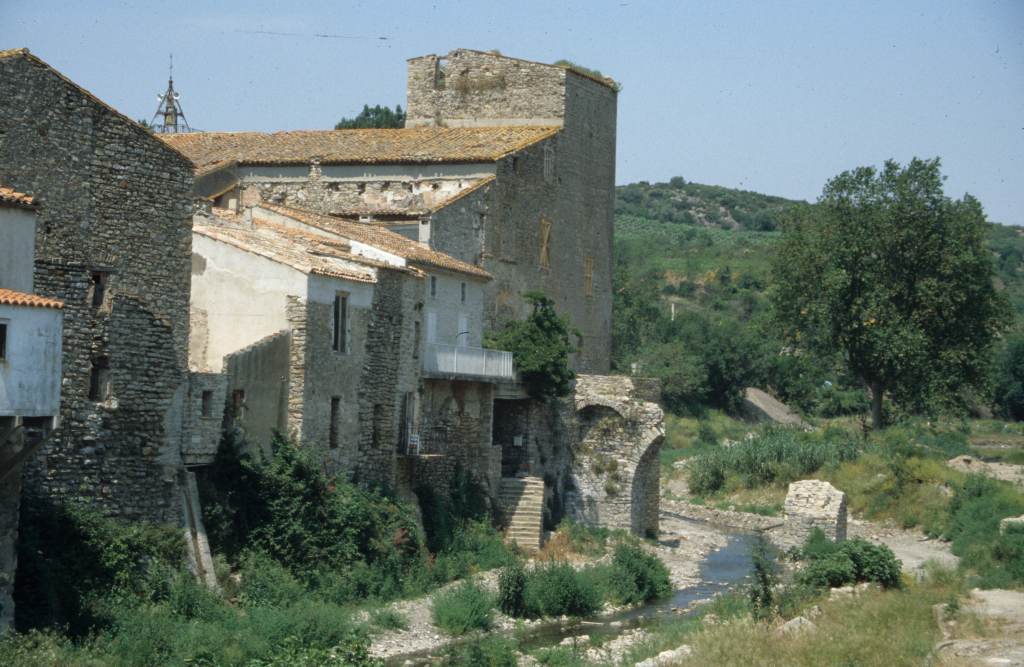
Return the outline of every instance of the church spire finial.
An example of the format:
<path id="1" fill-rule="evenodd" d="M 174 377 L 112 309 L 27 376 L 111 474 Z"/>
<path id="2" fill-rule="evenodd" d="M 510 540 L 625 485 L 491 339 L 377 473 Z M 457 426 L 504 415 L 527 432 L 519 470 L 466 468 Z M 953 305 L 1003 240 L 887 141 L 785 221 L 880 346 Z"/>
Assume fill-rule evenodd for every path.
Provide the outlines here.
<path id="1" fill-rule="evenodd" d="M 170 54 L 168 87 L 165 93 L 158 95 L 159 105 L 150 124 L 153 131 L 160 133 L 176 133 L 192 131 L 186 119 L 179 101 L 181 95 L 174 90 L 173 79 L 173 54 Z"/>

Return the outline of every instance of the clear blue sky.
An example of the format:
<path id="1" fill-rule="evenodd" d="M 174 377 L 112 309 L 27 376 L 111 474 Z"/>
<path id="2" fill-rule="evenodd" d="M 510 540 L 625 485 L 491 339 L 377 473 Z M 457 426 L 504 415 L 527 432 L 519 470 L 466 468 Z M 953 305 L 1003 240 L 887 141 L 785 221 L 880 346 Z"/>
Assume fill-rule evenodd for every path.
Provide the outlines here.
<path id="1" fill-rule="evenodd" d="M 207 130 L 266 130 L 331 127 L 343 115 L 354 115 L 364 103 L 405 104 L 405 58 L 459 48 L 499 49 L 505 54 L 549 62 L 565 57 L 613 76 L 624 84 L 619 106 L 618 183 L 673 177 L 813 200 L 829 177 L 854 166 L 938 155 L 943 159 L 948 195 L 974 194 L 993 220 L 1024 225 L 1024 1 L 759 2 L 580 2 L 536 1 L 492 2 L 191 1 L 0 0 L 0 49 L 23 45 L 132 118 L 150 118 L 166 80 L 168 53 L 175 55 L 175 79 L 191 124 Z M 357 39 L 262 35 L 241 30 L 353 36 Z"/>

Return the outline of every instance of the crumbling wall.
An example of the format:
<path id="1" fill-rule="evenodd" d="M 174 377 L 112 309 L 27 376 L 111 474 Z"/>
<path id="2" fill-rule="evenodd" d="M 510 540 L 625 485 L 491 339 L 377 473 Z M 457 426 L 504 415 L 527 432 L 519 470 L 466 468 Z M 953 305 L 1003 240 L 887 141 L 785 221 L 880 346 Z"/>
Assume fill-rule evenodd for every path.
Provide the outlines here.
<path id="1" fill-rule="evenodd" d="M 97 505 L 111 514 L 136 519 L 179 522 L 181 422 L 186 394 L 192 171 L 190 163 L 133 122 L 110 109 L 32 56 L 21 54 L 0 59 L 0 182 L 39 198 L 35 276 L 36 293 L 65 301 L 61 428 L 25 468 L 25 492 L 52 498 L 72 498 Z M 90 398 L 90 377 L 99 359 L 109 363 L 111 395 L 98 401 Z M 102 272 L 108 280 L 104 298 L 94 306 L 94 277 Z"/>
<path id="2" fill-rule="evenodd" d="M 835 541 L 845 540 L 847 532 L 847 502 L 845 493 L 837 489 L 827 482 L 813 479 L 793 482 L 789 486 L 784 508 L 786 538 L 796 543 L 802 543 L 815 528 L 821 529 L 827 537 Z"/>
<path id="3" fill-rule="evenodd" d="M 226 396 L 227 377 L 221 373 L 211 373 L 189 372 L 189 389 L 185 409 L 185 422 L 187 426 L 183 435 L 182 458 L 185 465 L 207 465 L 212 463 L 217 451 L 221 438 Z"/>
<path id="4" fill-rule="evenodd" d="M 424 379 L 421 406 L 420 434 L 422 454 L 445 454 L 475 478 L 486 485 L 492 495 L 496 495 L 498 490 L 497 483 L 501 473 L 495 476 L 492 469 L 492 459 L 495 455 L 492 445 L 493 386 L 488 383 L 433 379 Z M 500 449 L 497 454 L 500 463 Z"/>

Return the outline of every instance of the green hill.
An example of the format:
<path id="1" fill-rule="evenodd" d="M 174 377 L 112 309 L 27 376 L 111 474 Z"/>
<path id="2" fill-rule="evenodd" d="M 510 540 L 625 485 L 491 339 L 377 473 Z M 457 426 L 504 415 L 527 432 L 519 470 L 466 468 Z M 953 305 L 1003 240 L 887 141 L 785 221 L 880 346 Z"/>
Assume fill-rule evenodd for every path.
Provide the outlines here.
<path id="1" fill-rule="evenodd" d="M 634 368 L 663 379 L 666 406 L 678 412 L 699 411 L 705 406 L 735 407 L 740 387 L 752 384 L 764 387 L 805 410 L 831 415 L 858 411 L 866 398 L 850 379 L 844 377 L 838 360 L 813 361 L 788 355 L 767 318 L 771 255 L 781 217 L 796 201 L 752 192 L 687 182 L 676 177 L 667 183 L 638 183 L 617 187 L 615 230 L 615 304 L 613 326 L 613 367 L 626 373 Z M 1024 229 L 992 223 L 990 241 L 998 279 L 1019 314 L 1024 314 Z"/>

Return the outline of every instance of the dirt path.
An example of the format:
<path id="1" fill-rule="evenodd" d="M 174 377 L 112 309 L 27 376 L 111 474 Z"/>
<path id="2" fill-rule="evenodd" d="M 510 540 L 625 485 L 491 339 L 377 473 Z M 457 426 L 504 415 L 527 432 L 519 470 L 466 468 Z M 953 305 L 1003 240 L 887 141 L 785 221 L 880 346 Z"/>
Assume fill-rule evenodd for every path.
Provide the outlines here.
<path id="1" fill-rule="evenodd" d="M 974 589 L 959 610 L 949 610 L 946 605 L 936 605 L 936 618 L 945 639 L 936 645 L 935 650 L 941 664 L 960 665 L 995 665 L 1011 667 L 1024 667 L 1024 592 L 998 589 L 983 590 Z"/>

